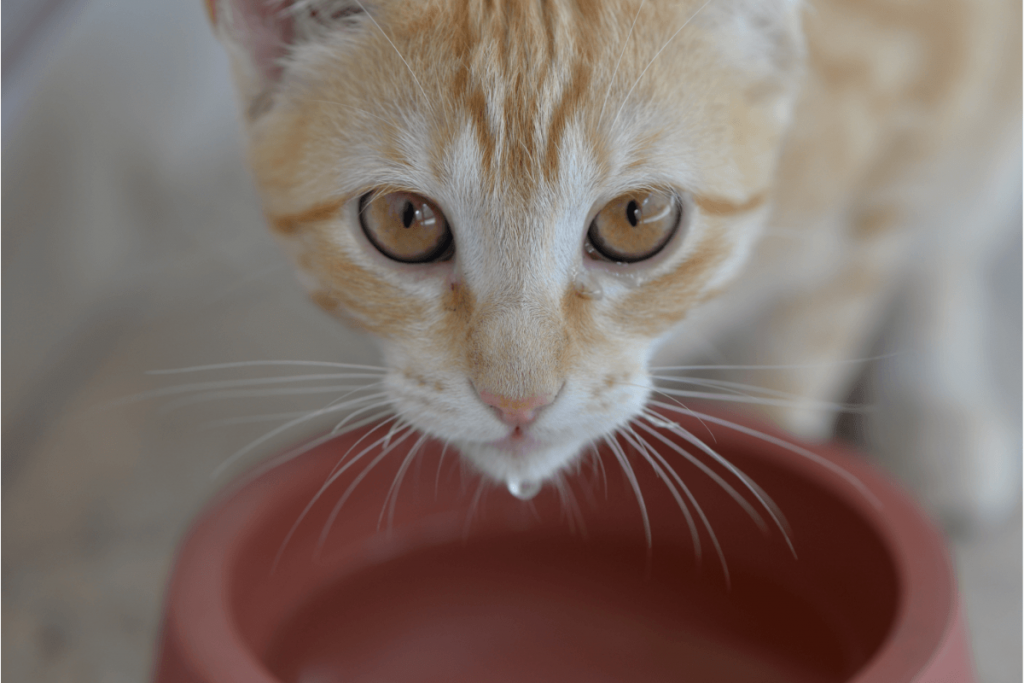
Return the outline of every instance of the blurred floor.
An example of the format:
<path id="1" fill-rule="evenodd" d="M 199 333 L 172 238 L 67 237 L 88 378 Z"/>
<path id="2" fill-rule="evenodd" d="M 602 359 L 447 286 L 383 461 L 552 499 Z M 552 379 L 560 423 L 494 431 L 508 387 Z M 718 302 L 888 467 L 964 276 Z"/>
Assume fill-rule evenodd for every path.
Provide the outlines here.
<path id="1" fill-rule="evenodd" d="M 210 478 L 219 462 L 269 428 L 256 423 L 207 429 L 209 420 L 310 407 L 313 401 L 237 401 L 197 406 L 162 415 L 159 402 L 145 401 L 103 408 L 110 400 L 172 383 L 146 374 L 149 370 L 225 361 L 278 358 L 375 362 L 377 356 L 366 340 L 341 328 L 307 303 L 265 229 L 241 157 L 224 57 L 208 31 L 200 2 L 97 0 L 84 4 L 55 47 L 36 68 L 41 80 L 10 116 L 5 98 L 3 162 L 3 564 L 3 671 L 16 681 L 141 681 L 149 674 L 163 588 L 176 543 L 200 505 L 231 476 Z M 1021 514 L 1010 525 L 953 545 L 983 683 L 1021 681 Z M 299 431 L 266 446 L 264 454 L 302 437 Z"/>

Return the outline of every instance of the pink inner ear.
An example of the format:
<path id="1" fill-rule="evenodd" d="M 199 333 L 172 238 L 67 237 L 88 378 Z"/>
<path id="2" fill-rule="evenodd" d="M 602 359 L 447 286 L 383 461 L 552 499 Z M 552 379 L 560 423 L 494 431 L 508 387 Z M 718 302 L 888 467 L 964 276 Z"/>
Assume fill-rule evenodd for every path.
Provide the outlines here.
<path id="1" fill-rule="evenodd" d="M 229 0 L 232 18 L 232 24 L 228 29 L 249 55 L 252 62 L 266 83 L 272 83 L 279 79 L 282 71 L 280 60 L 287 52 L 294 38 L 293 16 L 289 10 L 294 0 L 282 0 L 270 2 L 266 0 Z"/>

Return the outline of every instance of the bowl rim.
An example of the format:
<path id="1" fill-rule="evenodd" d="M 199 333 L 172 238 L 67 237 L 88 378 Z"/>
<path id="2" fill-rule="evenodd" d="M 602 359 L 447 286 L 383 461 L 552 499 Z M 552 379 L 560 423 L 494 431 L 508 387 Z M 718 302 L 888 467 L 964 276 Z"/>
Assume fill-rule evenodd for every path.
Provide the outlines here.
<path id="1" fill-rule="evenodd" d="M 954 571 L 943 535 L 905 493 L 850 447 L 834 442 L 811 445 L 748 417 L 713 409 L 711 414 L 804 449 L 852 474 L 876 497 L 874 501 L 837 473 L 827 474 L 820 464 L 807 457 L 795 457 L 785 448 L 763 446 L 763 457 L 814 481 L 862 517 L 882 542 L 893 561 L 899 588 L 899 601 L 887 635 L 878 649 L 847 683 L 909 682 L 950 658 L 943 655 L 952 645 L 969 673 L 969 652 L 955 642 L 965 636 Z M 262 467 L 228 485 L 201 511 L 178 549 L 164 601 L 164 613 L 153 680 L 160 682 L 173 665 L 177 672 L 191 664 L 185 679 L 269 683 L 281 683 L 250 648 L 232 621 L 230 575 L 238 551 L 245 544 L 236 541 L 253 532 L 262 510 L 275 508 L 277 503 L 288 499 L 305 479 L 301 472 L 316 467 L 316 453 L 329 450 L 334 439 L 281 466 L 297 476 L 267 478 Z M 718 442 L 741 444 L 755 437 L 728 429 L 716 431 Z"/>

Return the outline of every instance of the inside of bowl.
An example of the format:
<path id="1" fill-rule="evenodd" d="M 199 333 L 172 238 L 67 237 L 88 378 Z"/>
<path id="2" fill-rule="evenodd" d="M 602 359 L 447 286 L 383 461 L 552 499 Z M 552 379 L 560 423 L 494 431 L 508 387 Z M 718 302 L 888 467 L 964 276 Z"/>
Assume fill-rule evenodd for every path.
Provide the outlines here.
<path id="1" fill-rule="evenodd" d="M 897 573 L 883 539 L 832 475 L 819 478 L 786 465 L 788 455 L 767 452 L 771 447 L 728 433 L 716 433 L 716 450 L 748 475 L 760 490 L 732 478 L 732 493 L 681 456 L 669 461 L 690 492 L 687 514 L 656 471 L 639 457 L 631 457 L 649 525 L 650 540 L 634 487 L 605 453 L 605 470 L 587 464 L 561 488 L 549 486 L 527 503 L 461 470 L 451 455 L 442 463 L 440 447 L 428 446 L 394 492 L 402 454 L 381 460 L 350 493 L 336 513 L 336 505 L 361 470 L 341 478 L 310 507 L 309 503 L 348 446 L 340 442 L 309 455 L 300 471 L 290 471 L 289 493 L 256 524 L 234 559 L 234 618 L 243 636 L 271 672 L 282 681 L 696 681 L 846 681 L 870 659 L 887 635 L 899 601 Z M 762 505 L 767 493 L 775 507 Z"/>

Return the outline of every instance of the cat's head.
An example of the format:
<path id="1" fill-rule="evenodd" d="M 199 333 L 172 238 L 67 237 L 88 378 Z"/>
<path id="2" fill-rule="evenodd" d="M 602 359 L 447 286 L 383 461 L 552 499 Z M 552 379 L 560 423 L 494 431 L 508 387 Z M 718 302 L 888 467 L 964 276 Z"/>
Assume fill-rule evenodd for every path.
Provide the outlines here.
<path id="1" fill-rule="evenodd" d="M 233 60 L 251 161 L 270 225 L 294 260 L 316 304 L 379 338 L 388 367 L 387 390 L 401 416 L 423 431 L 452 443 L 482 472 L 507 482 L 544 480 L 572 462 L 587 445 L 627 423 L 643 409 L 651 383 L 645 366 L 656 344 L 695 306 L 716 294 L 737 274 L 753 244 L 769 200 L 777 151 L 789 117 L 802 48 L 795 0 L 659 0 L 628 2 L 529 0 L 209 0 L 213 21 Z"/>

